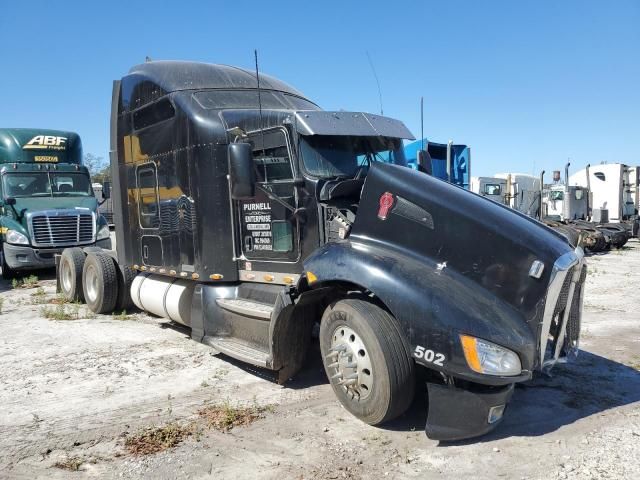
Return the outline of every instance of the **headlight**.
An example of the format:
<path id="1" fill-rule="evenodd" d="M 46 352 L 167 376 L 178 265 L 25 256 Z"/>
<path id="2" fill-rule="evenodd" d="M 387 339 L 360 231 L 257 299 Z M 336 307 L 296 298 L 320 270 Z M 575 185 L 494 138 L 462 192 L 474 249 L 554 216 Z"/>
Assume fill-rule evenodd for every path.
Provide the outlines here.
<path id="1" fill-rule="evenodd" d="M 105 239 L 110 237 L 110 231 L 108 225 L 101 226 L 97 234 L 97 240 L 100 240 Z"/>
<path id="2" fill-rule="evenodd" d="M 460 338 L 467 363 L 471 369 L 479 373 L 490 375 L 502 375 L 506 376 L 519 375 L 521 372 L 521 364 L 518 355 L 510 350 L 487 341 L 466 335 L 460 335 Z"/>
<path id="3" fill-rule="evenodd" d="M 14 230 L 8 230 L 5 235 L 7 242 L 11 244 L 16 244 L 29 245 L 29 239 L 24 235 Z"/>

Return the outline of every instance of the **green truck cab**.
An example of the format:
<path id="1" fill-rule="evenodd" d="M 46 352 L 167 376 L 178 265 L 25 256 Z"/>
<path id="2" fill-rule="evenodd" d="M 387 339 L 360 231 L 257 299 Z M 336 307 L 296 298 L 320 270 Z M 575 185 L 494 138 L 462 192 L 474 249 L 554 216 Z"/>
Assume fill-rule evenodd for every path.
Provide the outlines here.
<path id="1" fill-rule="evenodd" d="M 111 244 L 108 225 L 104 217 L 98 213 L 98 201 L 94 195 L 88 170 L 82 163 L 82 144 L 79 136 L 74 132 L 52 130 L 11 128 L 0 128 L 0 228 L 2 277 L 11 279 L 21 271 L 55 267 L 55 255 L 70 246 L 98 246 L 110 250 Z M 108 188 L 102 195 L 109 197 Z"/>

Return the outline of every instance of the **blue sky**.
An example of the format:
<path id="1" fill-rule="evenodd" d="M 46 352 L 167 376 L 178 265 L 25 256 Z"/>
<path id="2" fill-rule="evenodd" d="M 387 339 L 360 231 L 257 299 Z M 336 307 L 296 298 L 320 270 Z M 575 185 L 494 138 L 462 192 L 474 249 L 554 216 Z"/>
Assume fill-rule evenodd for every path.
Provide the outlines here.
<path id="1" fill-rule="evenodd" d="M 380 80 L 384 113 L 403 120 L 417 137 L 420 132 L 419 99 L 425 97 L 425 135 L 435 141 L 452 140 L 472 146 L 472 174 L 485 176 L 500 171 L 535 173 L 561 168 L 570 156 L 573 169 L 603 161 L 640 164 L 637 142 L 640 136 L 640 2 L 635 0 L 603 1 L 400 1 L 244 2 L 81 1 L 4 1 L 0 10 L 0 106 L 0 125 L 69 129 L 81 134 L 86 152 L 108 157 L 111 82 L 145 59 L 183 59 L 252 67 L 254 47 L 259 49 L 261 69 L 293 85 L 326 109 L 380 111 L 377 86 L 366 56 L 368 51 Z"/>

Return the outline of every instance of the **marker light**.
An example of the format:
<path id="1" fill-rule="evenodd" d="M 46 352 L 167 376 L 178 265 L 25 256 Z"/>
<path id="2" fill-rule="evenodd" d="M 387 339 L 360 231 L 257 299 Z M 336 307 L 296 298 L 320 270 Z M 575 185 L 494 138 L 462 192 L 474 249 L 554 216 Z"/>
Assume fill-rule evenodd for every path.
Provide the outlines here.
<path id="1" fill-rule="evenodd" d="M 469 367 L 476 372 L 488 375 L 511 376 L 521 374 L 521 364 L 518 355 L 512 351 L 485 340 L 466 335 L 459 335 L 466 360 Z"/>

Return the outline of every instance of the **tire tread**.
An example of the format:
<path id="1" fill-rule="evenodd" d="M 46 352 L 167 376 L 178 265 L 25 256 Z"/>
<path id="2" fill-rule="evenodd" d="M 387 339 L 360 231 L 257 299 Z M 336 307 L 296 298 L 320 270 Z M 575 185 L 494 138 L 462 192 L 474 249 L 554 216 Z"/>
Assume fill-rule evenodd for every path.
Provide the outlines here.
<path id="1" fill-rule="evenodd" d="M 106 254 L 97 252 L 93 252 L 88 255 L 85 261 L 85 266 L 83 270 L 83 280 L 82 284 L 84 289 L 84 272 L 89 264 L 93 264 L 97 267 L 98 273 L 102 280 L 102 287 L 99 292 L 95 303 L 91 303 L 87 300 L 87 304 L 94 313 L 106 313 L 114 311 L 118 294 L 118 282 L 116 266 L 112 257 Z"/>
<path id="2" fill-rule="evenodd" d="M 385 423 L 396 418 L 406 411 L 413 401 L 415 388 L 414 362 L 410 354 L 408 346 L 403 339 L 402 332 L 397 322 L 389 312 L 367 299 L 356 297 L 347 297 L 334 302 L 326 312 L 340 309 L 341 305 L 347 305 L 359 316 L 366 321 L 380 345 L 389 377 L 389 400 L 386 412 L 379 416 L 361 419 L 373 425 Z"/>

